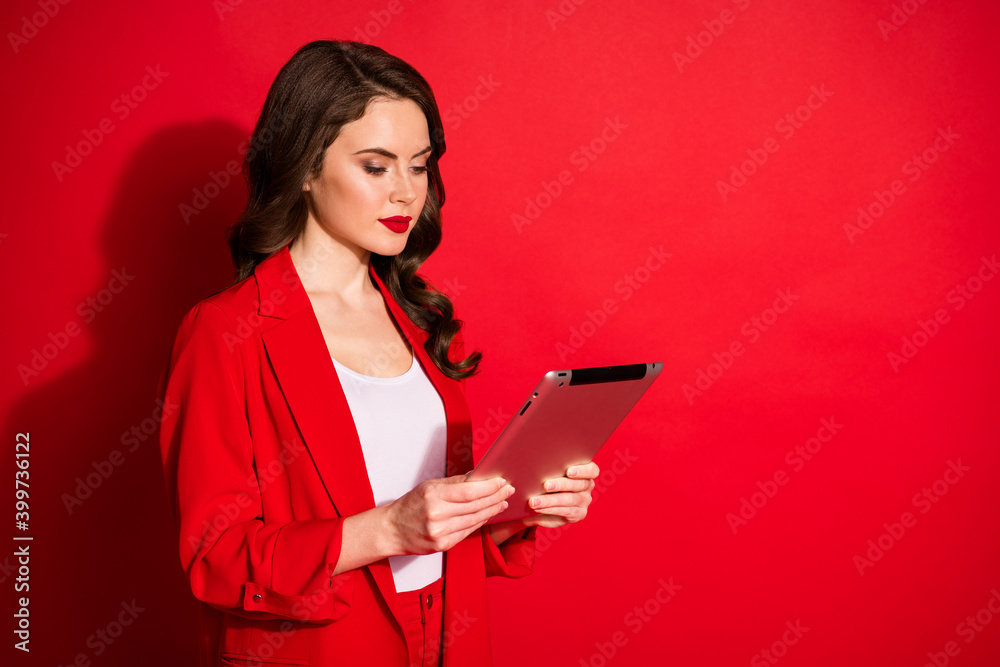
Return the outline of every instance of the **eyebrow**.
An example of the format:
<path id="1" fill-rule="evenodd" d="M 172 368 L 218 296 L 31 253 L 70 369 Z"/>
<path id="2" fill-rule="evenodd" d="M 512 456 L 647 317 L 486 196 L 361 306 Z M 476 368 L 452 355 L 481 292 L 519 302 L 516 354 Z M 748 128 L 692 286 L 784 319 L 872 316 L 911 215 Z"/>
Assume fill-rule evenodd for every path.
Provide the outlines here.
<path id="1" fill-rule="evenodd" d="M 354 155 L 365 153 L 374 153 L 385 156 L 390 159 L 397 159 L 397 156 L 391 152 L 381 147 L 374 147 L 361 150 L 354 153 Z M 432 150 L 432 146 L 427 146 L 426 148 L 414 154 L 412 157 L 416 157 L 429 152 Z"/>

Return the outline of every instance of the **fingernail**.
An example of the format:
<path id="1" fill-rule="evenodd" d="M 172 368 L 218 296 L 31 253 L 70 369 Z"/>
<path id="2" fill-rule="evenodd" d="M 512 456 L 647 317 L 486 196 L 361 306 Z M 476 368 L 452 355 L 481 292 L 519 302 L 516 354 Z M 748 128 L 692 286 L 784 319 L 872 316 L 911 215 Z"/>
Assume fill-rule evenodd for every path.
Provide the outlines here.
<path id="1" fill-rule="evenodd" d="M 533 508 L 537 508 L 540 504 L 540 500 L 537 498 L 532 498 L 530 502 L 531 507 Z"/>
<path id="2" fill-rule="evenodd" d="M 567 476 L 572 476 L 576 475 L 578 471 L 578 467 L 570 467 L 567 472 Z"/>
<path id="3" fill-rule="evenodd" d="M 507 496 L 509 497 L 513 494 L 515 490 L 513 486 L 510 486 L 508 491 Z"/>
<path id="4" fill-rule="evenodd" d="M 549 481 L 546 481 L 544 485 L 545 490 L 549 491 L 553 490 L 554 486 L 555 486 L 553 482 Z"/>
<path id="5" fill-rule="evenodd" d="M 501 511 L 503 511 L 507 509 L 509 505 L 508 505 L 507 501 L 503 501 L 500 503 Z"/>
<path id="6" fill-rule="evenodd" d="M 499 481 L 499 488 L 501 488 L 506 485 L 506 481 L 504 478 L 500 478 Z"/>

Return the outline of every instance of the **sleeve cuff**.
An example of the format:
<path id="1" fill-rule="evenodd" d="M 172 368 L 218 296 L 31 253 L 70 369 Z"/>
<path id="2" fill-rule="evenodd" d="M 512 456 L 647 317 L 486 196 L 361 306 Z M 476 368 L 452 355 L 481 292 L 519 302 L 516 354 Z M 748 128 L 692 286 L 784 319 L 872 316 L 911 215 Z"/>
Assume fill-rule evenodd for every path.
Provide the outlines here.
<path id="1" fill-rule="evenodd" d="M 484 559 L 487 576 L 501 576 L 511 578 L 518 578 L 526 576 L 533 571 L 535 556 L 535 541 L 536 527 L 529 527 L 521 533 L 510 538 L 500 546 L 495 544 L 489 530 L 489 525 L 481 529 L 484 553 Z"/>
<path id="2" fill-rule="evenodd" d="M 248 612 L 261 612 L 275 616 L 303 621 L 335 621 L 345 616 L 351 609 L 356 572 L 350 571 L 330 579 L 327 588 L 311 595 L 293 596 L 280 594 L 272 589 L 250 582 L 246 582 L 243 599 L 243 609 Z"/>

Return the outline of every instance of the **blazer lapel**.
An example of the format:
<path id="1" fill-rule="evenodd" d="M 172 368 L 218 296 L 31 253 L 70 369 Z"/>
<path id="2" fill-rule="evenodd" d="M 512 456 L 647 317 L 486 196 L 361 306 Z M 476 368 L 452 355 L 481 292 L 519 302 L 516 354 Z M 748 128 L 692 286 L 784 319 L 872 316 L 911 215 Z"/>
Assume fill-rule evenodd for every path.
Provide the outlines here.
<path id="1" fill-rule="evenodd" d="M 356 427 L 312 305 L 298 277 L 287 246 L 259 264 L 254 272 L 259 292 L 258 316 L 283 320 L 262 333 L 264 347 L 285 398 L 330 499 L 340 516 L 349 516 L 374 508 L 374 500 Z M 370 273 L 396 322 L 413 349 L 416 359 L 443 400 L 447 421 L 448 459 L 449 475 L 464 472 L 471 468 L 471 420 L 466 402 L 457 383 L 445 377 L 432 361 L 423 346 L 428 334 L 412 323 L 392 297 L 371 266 Z M 395 586 L 387 559 L 366 566 L 398 622 L 401 618 Z"/>
<path id="2" fill-rule="evenodd" d="M 282 392 L 329 496 L 339 515 L 350 516 L 374 507 L 374 501 L 355 425 L 313 309 L 295 270 L 287 246 L 260 264 L 255 271 L 260 292 L 260 315 L 284 320 L 262 333 L 263 343 Z"/>

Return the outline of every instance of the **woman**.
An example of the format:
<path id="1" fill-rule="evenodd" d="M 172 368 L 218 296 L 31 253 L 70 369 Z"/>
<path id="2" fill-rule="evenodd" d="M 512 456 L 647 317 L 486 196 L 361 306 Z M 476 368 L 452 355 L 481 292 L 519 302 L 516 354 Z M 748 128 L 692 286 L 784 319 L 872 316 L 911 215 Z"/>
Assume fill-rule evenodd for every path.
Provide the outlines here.
<path id="1" fill-rule="evenodd" d="M 354 42 L 319 41 L 304 45 L 280 71 L 267 96 L 244 166 L 250 193 L 248 207 L 229 235 L 238 282 L 194 306 L 182 320 L 161 387 L 164 399 L 180 406 L 162 422 L 160 442 L 168 489 L 179 528 L 181 560 L 195 596 L 201 601 L 202 664 L 363 665 L 486 665 L 490 664 L 485 577 L 521 577 L 533 569 L 535 526 L 556 526 L 585 517 L 598 469 L 593 463 L 573 467 L 533 501 L 535 517 L 485 526 L 486 521 L 506 508 L 512 487 L 503 480 L 463 481 L 472 463 L 472 436 L 463 380 L 476 372 L 482 354 L 463 355 L 460 327 L 449 300 L 415 273 L 440 242 L 444 191 L 437 163 L 446 148 L 440 116 L 429 85 L 411 66 L 376 47 Z"/>

